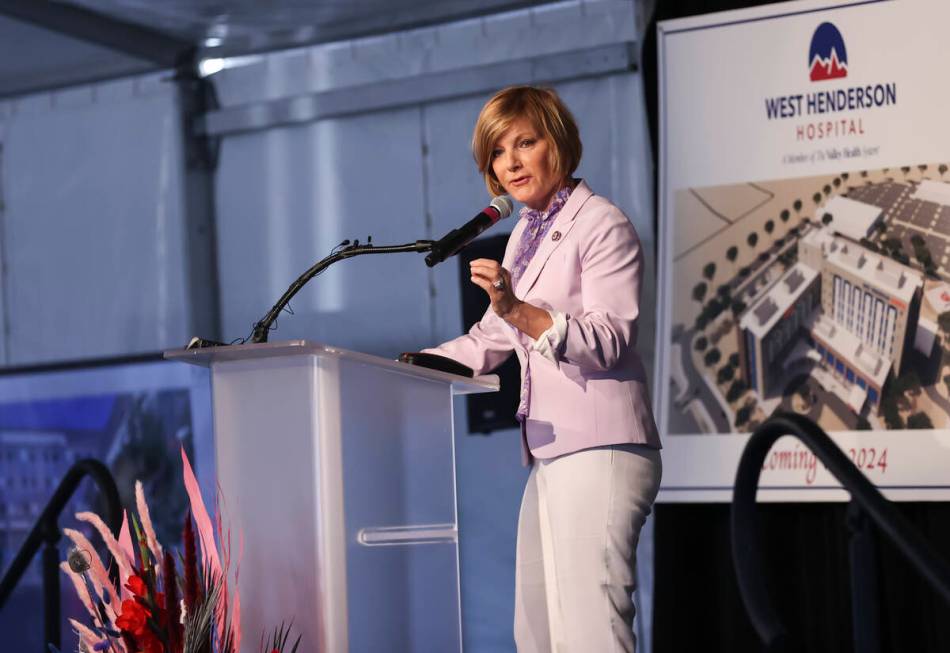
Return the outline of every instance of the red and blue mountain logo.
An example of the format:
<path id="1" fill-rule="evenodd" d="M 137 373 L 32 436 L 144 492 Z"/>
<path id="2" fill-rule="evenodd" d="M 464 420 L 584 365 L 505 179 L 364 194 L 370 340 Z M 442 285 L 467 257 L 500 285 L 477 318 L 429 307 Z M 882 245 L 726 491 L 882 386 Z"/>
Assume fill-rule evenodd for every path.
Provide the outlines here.
<path id="1" fill-rule="evenodd" d="M 809 53 L 810 79 L 814 81 L 842 78 L 847 77 L 847 55 L 844 41 L 838 29 L 831 22 L 824 22 L 817 27 L 812 38 Z"/>

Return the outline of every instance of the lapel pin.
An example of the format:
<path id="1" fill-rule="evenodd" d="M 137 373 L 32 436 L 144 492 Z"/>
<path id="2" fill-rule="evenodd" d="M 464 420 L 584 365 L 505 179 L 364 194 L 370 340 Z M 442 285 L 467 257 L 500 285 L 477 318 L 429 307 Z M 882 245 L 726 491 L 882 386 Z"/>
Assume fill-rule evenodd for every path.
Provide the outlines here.
<path id="1" fill-rule="evenodd" d="M 556 241 L 560 240 L 561 236 L 561 232 L 559 231 L 554 231 L 552 235 L 552 241 Z"/>

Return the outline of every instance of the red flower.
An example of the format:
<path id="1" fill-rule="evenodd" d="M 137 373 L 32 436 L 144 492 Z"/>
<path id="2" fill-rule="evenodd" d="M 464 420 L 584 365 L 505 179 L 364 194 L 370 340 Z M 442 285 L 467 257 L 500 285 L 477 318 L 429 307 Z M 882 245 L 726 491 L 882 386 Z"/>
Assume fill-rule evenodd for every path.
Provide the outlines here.
<path id="1" fill-rule="evenodd" d="M 121 614 L 116 620 L 116 626 L 122 631 L 135 636 L 135 642 L 142 653 L 164 653 L 164 646 L 158 637 L 148 626 L 147 621 L 152 615 L 149 610 L 135 599 L 127 599 L 122 601 L 121 608 Z M 132 576 L 127 587 L 136 594 L 139 588 L 133 579 L 141 581 L 138 577 Z"/>
<path id="2" fill-rule="evenodd" d="M 122 601 L 121 608 L 121 614 L 116 621 L 116 626 L 122 630 L 130 632 L 140 638 L 144 633 L 149 632 L 147 628 L 146 621 L 151 614 L 146 608 L 133 599 L 127 599 Z"/>
<path id="3" fill-rule="evenodd" d="M 144 581 L 138 575 L 131 575 L 126 584 L 126 588 L 130 590 L 134 595 L 145 598 L 147 597 L 147 587 Z"/>

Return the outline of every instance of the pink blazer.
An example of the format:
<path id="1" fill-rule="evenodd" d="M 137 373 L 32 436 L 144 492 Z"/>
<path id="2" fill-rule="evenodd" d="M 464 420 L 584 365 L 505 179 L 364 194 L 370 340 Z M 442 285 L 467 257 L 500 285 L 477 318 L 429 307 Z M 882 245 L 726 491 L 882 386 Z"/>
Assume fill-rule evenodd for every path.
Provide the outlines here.
<path id="1" fill-rule="evenodd" d="M 523 451 L 539 458 L 549 458 L 592 447 L 635 442 L 657 448 L 661 447 L 652 411 L 645 371 L 636 349 L 643 259 L 639 238 L 625 214 L 605 198 L 595 195 L 582 180 L 566 201 L 515 289 L 516 297 L 539 307 L 564 313 L 567 324 L 565 337 L 557 351 L 557 365 L 530 347 L 530 339 L 497 316 L 490 307 L 480 321 L 466 334 L 427 351 L 452 358 L 483 374 L 499 366 L 514 350 L 524 370 L 526 360 L 530 363 L 531 387 L 528 417 L 523 428 Z M 510 270 L 526 220 L 517 223 L 508 241 L 503 266 Z"/>

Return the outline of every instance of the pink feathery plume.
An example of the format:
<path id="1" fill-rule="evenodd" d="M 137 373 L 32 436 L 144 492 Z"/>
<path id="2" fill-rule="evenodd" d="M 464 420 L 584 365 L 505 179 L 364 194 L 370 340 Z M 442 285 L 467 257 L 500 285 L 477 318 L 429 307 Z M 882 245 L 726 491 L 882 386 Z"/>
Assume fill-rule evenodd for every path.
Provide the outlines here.
<path id="1" fill-rule="evenodd" d="M 240 651 L 241 635 L 241 606 L 238 585 L 241 560 L 243 556 L 244 546 L 243 531 L 239 538 L 239 548 L 237 561 L 234 567 L 234 577 L 233 592 L 229 593 L 227 575 L 224 576 L 224 597 L 226 602 L 229 595 L 233 594 L 229 616 L 226 607 L 218 612 L 218 626 L 219 634 L 224 634 L 225 630 L 229 631 L 232 646 L 231 650 L 235 652 Z M 223 567 L 226 573 L 231 567 L 233 550 L 230 529 L 225 530 L 222 516 L 226 511 L 226 502 L 224 494 L 218 484 L 217 495 L 219 500 L 215 526 L 217 531 L 218 541 L 222 543 L 222 549 Z"/>
<path id="2" fill-rule="evenodd" d="M 231 622 L 231 631 L 234 645 L 232 649 L 236 652 L 242 651 L 240 647 L 242 635 L 241 622 L 241 607 L 239 589 L 239 581 L 240 563 L 243 556 L 244 544 L 243 532 L 241 532 L 239 538 L 239 550 L 237 562 L 235 566 L 234 595 Z"/>
<path id="3" fill-rule="evenodd" d="M 143 486 L 140 481 L 136 481 L 135 486 L 136 505 L 143 531 L 146 537 L 147 545 L 153 556 L 156 565 L 160 565 L 163 559 L 162 548 L 158 542 L 155 533 L 150 517 L 149 509 L 145 499 Z"/>
<path id="4" fill-rule="evenodd" d="M 210 569 L 217 576 L 222 576 L 222 570 L 214 539 L 214 532 L 211 521 L 201 496 L 200 489 L 183 446 L 181 452 L 183 467 L 183 477 L 186 490 L 190 501 L 192 514 L 194 518 L 199 538 L 202 557 L 202 567 Z"/>
<path id="5" fill-rule="evenodd" d="M 241 607 L 239 589 L 239 582 L 240 568 L 244 550 L 244 542 L 243 531 L 239 531 L 239 547 L 237 560 L 235 564 L 234 581 L 234 602 L 231 625 L 232 634 L 235 644 L 234 651 L 241 651 L 240 647 L 242 631 L 241 626 Z"/>
<path id="6" fill-rule="evenodd" d="M 218 541 L 221 545 L 221 553 L 223 573 L 221 578 L 222 588 L 222 599 L 216 607 L 216 626 L 220 642 L 230 642 L 231 648 L 227 653 L 238 650 L 233 646 L 233 630 L 230 625 L 228 610 L 228 599 L 230 595 L 229 591 L 228 572 L 231 560 L 231 549 L 230 530 L 225 533 L 222 518 L 224 499 L 219 486 L 217 487 L 219 501 L 215 522 Z"/>
<path id="7" fill-rule="evenodd" d="M 71 618 L 67 620 L 79 637 L 81 643 L 85 648 L 81 649 L 92 651 L 97 644 L 102 641 L 101 637 L 97 635 L 89 628 L 77 620 Z M 120 645 L 119 651 L 125 652 L 125 648 Z"/>
<path id="8" fill-rule="evenodd" d="M 99 615 L 90 596 L 85 582 L 81 575 L 71 570 L 67 561 L 62 561 L 59 566 L 62 571 L 69 577 L 75 588 L 76 593 L 82 604 L 94 619 L 98 619 Z"/>
<path id="9" fill-rule="evenodd" d="M 220 578 L 221 588 L 221 597 L 215 608 L 215 624 L 219 642 L 227 642 L 228 626 L 228 599 L 230 595 L 227 573 L 225 572 Z M 225 565 L 224 570 L 228 569 Z M 225 653 L 231 653 L 229 650 Z"/>
<path id="10" fill-rule="evenodd" d="M 110 601 L 110 606 L 119 604 L 119 598 L 105 568 L 88 539 L 81 532 L 67 528 L 62 528 L 63 532 L 75 545 L 81 551 L 88 555 L 88 561 L 90 565 L 89 576 L 96 590 L 100 596 L 104 596 L 103 589 L 108 590 Z"/>
<path id="11" fill-rule="evenodd" d="M 118 542 L 120 549 L 128 561 L 129 569 L 128 573 L 123 572 L 120 567 L 120 593 L 122 599 L 127 599 L 133 596 L 127 585 L 127 581 L 131 575 L 135 574 L 136 558 L 134 548 L 132 542 L 127 509 L 123 511 L 123 521 L 118 538 Z"/>
<path id="12" fill-rule="evenodd" d="M 129 524 L 128 510 L 123 510 L 123 522 L 120 531 L 118 541 L 121 549 L 129 562 L 130 568 L 134 569 L 136 561 L 135 549 L 131 535 L 131 530 Z M 122 580 L 124 585 L 125 579 Z"/>
<path id="13" fill-rule="evenodd" d="M 183 479 L 190 502 L 192 514 L 197 528 L 202 556 L 202 567 L 210 571 L 212 578 L 219 578 L 223 584 L 223 598 L 216 609 L 216 622 L 219 641 L 225 641 L 225 626 L 227 619 L 226 605 L 227 599 L 226 570 L 223 572 L 214 537 L 214 529 L 202 498 L 198 483 L 183 447 L 181 447 L 181 453 L 183 468 Z"/>
<path id="14" fill-rule="evenodd" d="M 132 573 L 131 564 L 131 559 L 99 516 L 91 512 L 81 512 L 76 514 L 76 519 L 90 524 L 99 534 L 119 568 L 120 572 L 120 579 L 123 585 L 124 585 L 128 577 Z M 123 530 L 127 533 L 127 524 L 124 523 Z"/>
<path id="15" fill-rule="evenodd" d="M 70 528 L 64 528 L 63 531 L 76 547 L 85 554 L 84 558 L 88 563 L 89 567 L 85 573 L 85 580 L 89 581 L 85 588 L 88 588 L 90 583 L 95 596 L 90 597 L 95 603 L 102 599 L 100 607 L 105 610 L 105 618 L 111 622 L 115 621 L 118 615 L 116 611 L 119 605 L 118 597 L 107 572 L 92 546 L 83 534 Z M 83 580 L 82 575 L 79 580 Z"/>
<path id="16" fill-rule="evenodd" d="M 241 634 L 242 634 L 240 622 L 240 597 L 235 583 L 234 596 L 231 621 L 231 632 L 233 645 L 232 649 L 235 653 L 241 651 Z"/>

